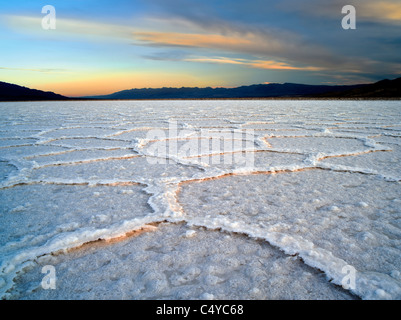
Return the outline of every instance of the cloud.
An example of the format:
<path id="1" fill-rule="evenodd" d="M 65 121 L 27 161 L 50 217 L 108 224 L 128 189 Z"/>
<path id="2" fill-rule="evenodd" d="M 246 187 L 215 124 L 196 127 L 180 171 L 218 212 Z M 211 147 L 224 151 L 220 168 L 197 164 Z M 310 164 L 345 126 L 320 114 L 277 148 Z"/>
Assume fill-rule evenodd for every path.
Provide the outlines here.
<path id="1" fill-rule="evenodd" d="M 157 53 L 142 55 L 141 57 L 149 60 L 160 61 L 182 61 L 186 58 L 188 57 L 188 53 L 186 51 L 182 50 L 171 50 L 169 51 L 157 52 Z"/>
<path id="2" fill-rule="evenodd" d="M 247 64 L 246 60 L 242 59 L 232 59 L 224 57 L 210 58 L 206 57 L 203 57 L 199 58 L 188 58 L 183 61 L 206 63 L 230 64 L 241 65 L 245 65 Z"/>
<path id="3" fill-rule="evenodd" d="M 316 45 L 304 42 L 298 36 L 287 33 L 277 33 L 274 36 L 271 32 L 264 30 L 256 30 L 248 29 L 246 32 L 243 28 L 239 29 L 234 27 L 228 28 L 227 25 L 223 33 L 219 33 L 219 30 L 211 30 L 209 26 L 206 30 L 202 30 L 194 26 L 196 32 L 192 33 L 186 32 L 166 32 L 158 31 L 132 32 L 136 45 L 143 45 L 157 47 L 177 47 L 198 48 L 207 49 L 211 52 L 244 54 L 258 57 L 263 61 L 278 58 L 293 64 L 302 64 L 314 66 L 318 69 L 337 66 L 342 62 L 340 57 L 332 54 L 324 48 L 320 47 Z"/>
<path id="4" fill-rule="evenodd" d="M 341 19 L 342 16 L 341 11 L 342 7 L 351 3 L 356 9 L 357 21 L 370 22 L 377 22 L 395 25 L 401 25 L 401 2 L 398 0 L 385 0 L 381 1 L 373 0 L 356 0 L 352 1 L 342 0 L 332 0 L 328 3 L 320 0 L 305 0 L 301 2 L 297 0 L 283 0 L 278 4 L 278 8 L 283 11 L 302 13 L 303 15 L 317 17 L 327 17 L 335 19 Z"/>
<path id="5" fill-rule="evenodd" d="M 224 57 L 210 58 L 189 58 L 184 60 L 186 61 L 206 63 L 212 63 L 227 64 L 240 65 L 248 67 L 260 69 L 275 70 L 288 70 L 309 71 L 319 71 L 323 70 L 322 68 L 309 66 L 304 67 L 294 66 L 287 63 L 271 60 L 256 60 L 236 59 L 232 59 Z"/>
<path id="6" fill-rule="evenodd" d="M 44 68 L 18 68 L 4 67 L 0 67 L 0 70 L 4 70 L 19 71 L 28 71 L 32 72 L 49 73 L 69 73 L 67 70 L 63 69 Z"/>
<path id="7" fill-rule="evenodd" d="M 401 25 L 401 3 L 399 0 L 395 1 L 369 1 L 369 0 L 358 6 L 358 13 L 361 18 L 370 21 L 377 21 Z"/>
<path id="8" fill-rule="evenodd" d="M 211 47 L 228 48 L 234 48 L 253 44 L 249 40 L 234 36 L 228 36 L 216 34 L 195 34 L 187 33 L 169 32 L 149 31 L 147 32 L 134 32 L 133 34 L 135 39 L 147 43 L 151 43 L 161 45 L 175 46 L 194 47 L 213 48 Z"/>
<path id="9" fill-rule="evenodd" d="M 124 40 L 129 41 L 131 38 L 132 27 L 128 26 L 107 23 L 103 23 L 87 20 L 61 18 L 57 17 L 56 24 L 56 30 L 43 30 L 41 24 L 42 16 L 7 15 L 0 15 L 1 20 L 5 22 L 10 27 L 21 32 L 33 34 L 44 37 L 53 38 L 73 37 L 75 39 L 83 38 L 92 40 L 105 39 L 112 41 Z"/>
<path id="10" fill-rule="evenodd" d="M 313 71 L 319 71 L 324 69 L 325 68 L 319 67 L 310 66 L 302 67 L 298 67 L 290 65 L 286 63 L 269 60 L 267 61 L 262 60 L 258 60 L 250 63 L 248 65 L 254 68 L 264 69 L 275 70 L 292 70 Z"/>

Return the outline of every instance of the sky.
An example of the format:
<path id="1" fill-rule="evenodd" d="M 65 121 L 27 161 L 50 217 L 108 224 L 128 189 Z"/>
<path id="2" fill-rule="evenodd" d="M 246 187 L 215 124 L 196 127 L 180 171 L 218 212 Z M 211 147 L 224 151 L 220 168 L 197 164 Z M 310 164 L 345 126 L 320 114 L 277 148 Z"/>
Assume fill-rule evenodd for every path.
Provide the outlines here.
<path id="1" fill-rule="evenodd" d="M 263 83 L 348 84 L 371 83 L 385 78 L 393 79 L 401 76 L 401 0 L 395 0 L 281 0 L 201 0 L 46 0 L 20 0 L 10 1 L 0 0 L 0 81 L 12 83 L 46 91 L 51 91 L 71 97 L 109 94 L 117 91 L 134 88 L 184 87 L 232 87 Z M 341 12 L 345 5 L 355 6 L 356 29 L 343 29 L 342 21 L 348 14 Z M 50 4 L 55 10 L 55 29 L 44 28 L 42 24 L 49 25 L 49 11 L 41 9 Z"/>

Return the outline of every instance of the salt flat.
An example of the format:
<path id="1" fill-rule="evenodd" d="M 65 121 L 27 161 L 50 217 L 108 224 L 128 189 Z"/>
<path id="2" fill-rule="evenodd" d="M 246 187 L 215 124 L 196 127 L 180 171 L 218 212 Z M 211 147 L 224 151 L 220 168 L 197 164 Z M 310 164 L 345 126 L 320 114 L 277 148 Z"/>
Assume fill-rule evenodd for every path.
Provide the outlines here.
<path id="1" fill-rule="evenodd" d="M 3 299 L 365 299 L 401 299 L 401 101 L 264 101 L 252 100 L 188 101 L 87 101 L 65 102 L 0 102 L 0 295 Z M 52 266 L 55 273 L 55 289 L 45 289 L 43 266 Z"/>

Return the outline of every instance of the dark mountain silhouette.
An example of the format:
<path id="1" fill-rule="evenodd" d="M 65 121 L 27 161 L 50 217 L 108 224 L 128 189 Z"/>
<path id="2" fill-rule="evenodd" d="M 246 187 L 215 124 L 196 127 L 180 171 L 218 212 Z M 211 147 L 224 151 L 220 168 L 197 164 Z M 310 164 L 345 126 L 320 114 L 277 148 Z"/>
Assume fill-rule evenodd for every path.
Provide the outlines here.
<path id="1" fill-rule="evenodd" d="M 398 79 L 390 80 L 386 79 L 372 84 L 369 84 L 355 88 L 341 92 L 332 92 L 320 95 L 320 97 L 341 98 L 401 98 L 401 78 L 396 78 Z"/>
<path id="2" fill-rule="evenodd" d="M 109 95 L 84 97 L 94 99 L 202 99 L 233 98 L 261 98 L 284 97 L 302 97 L 313 96 L 332 92 L 336 94 L 349 90 L 358 88 L 364 85 L 340 86 L 310 85 L 287 83 L 282 84 L 274 83 L 269 84 L 259 84 L 247 86 L 243 86 L 234 88 L 213 88 L 209 87 L 203 88 L 193 87 L 171 88 L 162 88 L 154 89 L 150 88 L 123 90 Z"/>
<path id="3" fill-rule="evenodd" d="M 21 86 L 0 81 L 0 101 L 21 101 L 44 100 L 65 100 L 70 99 L 64 96 L 50 92 L 41 91 L 41 90 L 32 89 Z"/>
<path id="4" fill-rule="evenodd" d="M 84 100 L 93 99 L 97 100 L 126 99 L 236 99 L 241 98 L 246 99 L 257 98 L 291 98 L 354 99 L 371 99 L 369 98 L 386 99 L 401 98 L 401 77 L 393 80 L 382 80 L 378 82 L 369 84 L 328 86 L 330 85 L 310 85 L 290 83 L 278 84 L 279 83 L 263 84 L 258 84 L 233 88 L 214 88 L 208 87 L 204 88 L 192 87 L 170 88 L 148 88 L 124 90 L 107 95 L 82 97 L 78 98 L 70 98 L 51 92 L 46 92 L 3 82 L 0 82 L 0 101 L 18 101 L 41 100 Z"/>

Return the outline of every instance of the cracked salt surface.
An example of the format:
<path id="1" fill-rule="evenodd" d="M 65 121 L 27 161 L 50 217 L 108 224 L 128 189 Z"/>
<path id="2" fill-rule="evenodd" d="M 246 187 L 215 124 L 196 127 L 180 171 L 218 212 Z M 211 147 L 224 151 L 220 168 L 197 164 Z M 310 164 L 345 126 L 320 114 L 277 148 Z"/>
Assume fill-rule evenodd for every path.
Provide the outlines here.
<path id="1" fill-rule="evenodd" d="M 65 254 L 40 257 L 34 265 L 27 267 L 23 274 L 15 279 L 16 287 L 13 298 L 24 299 L 202 299 L 206 292 L 215 299 L 354 299 L 357 298 L 340 287 L 328 284 L 325 276 L 320 272 L 304 264 L 298 258 L 289 256 L 272 247 L 266 242 L 253 240 L 243 235 L 204 230 L 203 228 L 190 228 L 184 224 L 163 223 L 155 230 L 115 244 L 99 243 Z M 57 273 L 57 290 L 43 290 L 40 285 L 42 267 L 49 264 L 55 266 Z"/>
<path id="2" fill-rule="evenodd" d="M 200 299 L 205 297 L 223 299 L 401 299 L 401 222 L 400 174 L 401 104 L 395 101 L 172 101 L 44 102 L 0 103 L 0 296 L 4 299 Z M 42 265 L 53 265 L 57 273 L 57 290 L 45 290 L 41 287 Z M 355 287 L 345 291 L 341 286 L 344 266 L 352 266 L 356 271 Z"/>

